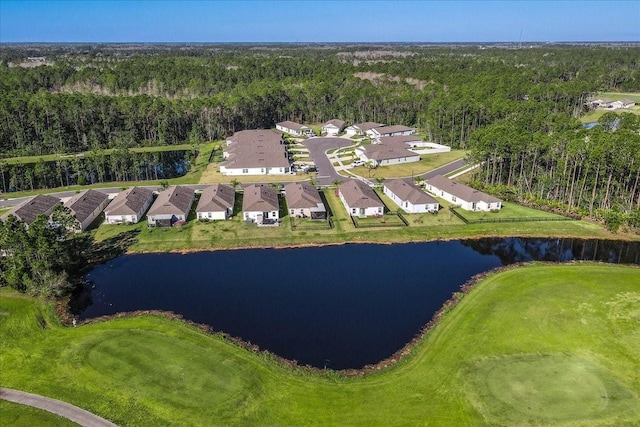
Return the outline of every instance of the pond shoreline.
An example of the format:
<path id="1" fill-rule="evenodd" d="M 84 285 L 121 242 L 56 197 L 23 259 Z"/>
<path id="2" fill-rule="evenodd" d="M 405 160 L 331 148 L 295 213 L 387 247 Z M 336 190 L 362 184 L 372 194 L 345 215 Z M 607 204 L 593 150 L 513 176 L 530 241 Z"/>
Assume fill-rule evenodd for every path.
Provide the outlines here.
<path id="1" fill-rule="evenodd" d="M 74 322 L 75 318 L 70 311 L 69 298 L 58 300 L 56 307 L 57 314 L 64 326 L 78 326 L 85 325 L 123 318 L 143 316 L 159 316 L 167 319 L 179 321 L 209 335 L 219 337 L 255 354 L 262 354 L 283 366 L 291 369 L 312 372 L 320 375 L 328 373 L 337 373 L 346 377 L 362 377 L 384 369 L 391 368 L 407 358 L 412 352 L 441 321 L 447 312 L 453 308 L 473 289 L 488 276 L 534 264 L 567 265 L 585 263 L 593 264 L 601 262 L 575 260 L 566 262 L 545 262 L 539 261 L 521 262 L 495 268 L 475 275 L 460 286 L 459 291 L 455 291 L 443 304 L 411 340 L 390 356 L 374 364 L 369 364 L 362 367 L 337 370 L 329 369 L 323 369 L 307 365 L 298 364 L 296 360 L 287 359 L 268 350 L 261 349 L 258 345 L 233 336 L 223 331 L 218 331 L 206 324 L 200 323 L 185 319 L 183 315 L 171 311 L 157 310 L 141 310 L 129 312 L 122 312 Z"/>

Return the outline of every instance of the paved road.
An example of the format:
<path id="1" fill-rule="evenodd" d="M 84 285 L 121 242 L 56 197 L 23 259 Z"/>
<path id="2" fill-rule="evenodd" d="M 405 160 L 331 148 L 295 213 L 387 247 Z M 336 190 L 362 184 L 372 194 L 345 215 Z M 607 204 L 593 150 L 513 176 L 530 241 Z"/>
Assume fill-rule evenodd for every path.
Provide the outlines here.
<path id="1" fill-rule="evenodd" d="M 427 179 L 431 178 L 437 175 L 445 175 L 458 169 L 462 168 L 465 164 L 464 160 L 460 159 L 448 164 L 442 166 L 419 176 L 423 177 L 421 178 Z"/>
<path id="2" fill-rule="evenodd" d="M 337 173 L 331 162 L 326 155 L 326 151 L 335 148 L 342 148 L 350 146 L 354 144 L 350 139 L 333 137 L 325 137 L 321 138 L 311 138 L 301 143 L 308 148 L 310 157 L 312 158 L 318 170 L 318 174 L 315 180 L 321 186 L 332 185 L 333 181 L 338 180 L 344 181 L 346 179 Z"/>
<path id="3" fill-rule="evenodd" d="M 82 426 L 89 427 L 117 427 L 117 425 L 105 419 L 95 415 L 85 410 L 61 401 L 12 389 L 0 388 L 0 399 L 41 409 L 58 415 L 68 419 Z"/>

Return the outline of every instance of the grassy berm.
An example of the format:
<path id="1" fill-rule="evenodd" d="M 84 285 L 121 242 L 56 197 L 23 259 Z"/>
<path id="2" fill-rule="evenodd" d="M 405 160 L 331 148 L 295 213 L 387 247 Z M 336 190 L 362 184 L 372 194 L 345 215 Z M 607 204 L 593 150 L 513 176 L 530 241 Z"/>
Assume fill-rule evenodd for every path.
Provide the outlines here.
<path id="1" fill-rule="evenodd" d="M 73 403 L 122 425 L 291 426 L 313 425 L 410 426 L 414 425 L 455 426 L 497 425 L 502 426 L 640 426 L 640 268 L 587 263 L 564 265 L 534 264 L 489 275 L 446 312 L 441 322 L 401 362 L 364 377 L 345 377 L 335 372 L 316 373 L 284 367 L 267 355 L 252 353 L 216 336 L 209 336 L 179 321 L 156 316 L 123 318 L 70 328 L 60 326 L 50 303 L 23 297 L 6 290 L 0 291 L 0 385 L 42 394 Z M 46 415 L 11 407 L 12 425 L 48 425 Z M 0 409 L 4 415 L 9 407 L 2 403 Z"/>

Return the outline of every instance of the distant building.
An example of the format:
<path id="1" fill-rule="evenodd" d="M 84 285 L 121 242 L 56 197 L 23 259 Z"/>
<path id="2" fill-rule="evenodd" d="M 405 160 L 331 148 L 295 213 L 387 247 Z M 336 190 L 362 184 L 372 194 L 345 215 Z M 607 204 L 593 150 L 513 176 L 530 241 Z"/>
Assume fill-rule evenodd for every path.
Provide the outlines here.
<path id="1" fill-rule="evenodd" d="M 312 129 L 304 125 L 295 122 L 289 121 L 284 121 L 276 124 L 276 129 L 294 136 L 302 136 Z"/>
<path id="2" fill-rule="evenodd" d="M 361 123 L 355 124 L 350 127 L 356 134 L 365 136 L 364 135 L 371 129 L 377 127 L 384 126 L 384 124 L 382 124 L 375 122 L 363 122 L 365 123 Z"/>
<path id="3" fill-rule="evenodd" d="M 420 155 L 414 152 L 409 150 L 401 145 L 395 144 L 371 144 L 356 148 L 355 153 L 364 163 L 371 162 L 374 167 L 406 163 L 416 162 L 420 160 Z"/>
<path id="4" fill-rule="evenodd" d="M 407 136 L 415 134 L 417 129 L 401 125 L 393 125 L 391 126 L 374 127 L 367 131 L 367 135 L 368 135 L 373 139 L 378 139 L 382 137 L 401 136 Z"/>
<path id="5" fill-rule="evenodd" d="M 333 136 L 337 135 L 345 129 L 345 122 L 337 119 L 333 119 L 325 123 L 322 127 L 322 133 L 328 136 Z"/>

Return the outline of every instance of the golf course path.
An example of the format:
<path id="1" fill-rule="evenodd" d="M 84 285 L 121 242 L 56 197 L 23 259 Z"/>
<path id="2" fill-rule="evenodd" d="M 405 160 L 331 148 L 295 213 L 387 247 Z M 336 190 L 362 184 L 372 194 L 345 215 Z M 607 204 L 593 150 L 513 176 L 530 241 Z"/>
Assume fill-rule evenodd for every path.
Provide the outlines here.
<path id="1" fill-rule="evenodd" d="M 41 409 L 53 413 L 70 420 L 82 426 L 89 427 L 118 427 L 114 423 L 93 414 L 83 409 L 55 399 L 11 389 L 4 388 L 0 387 L 0 399 Z"/>

